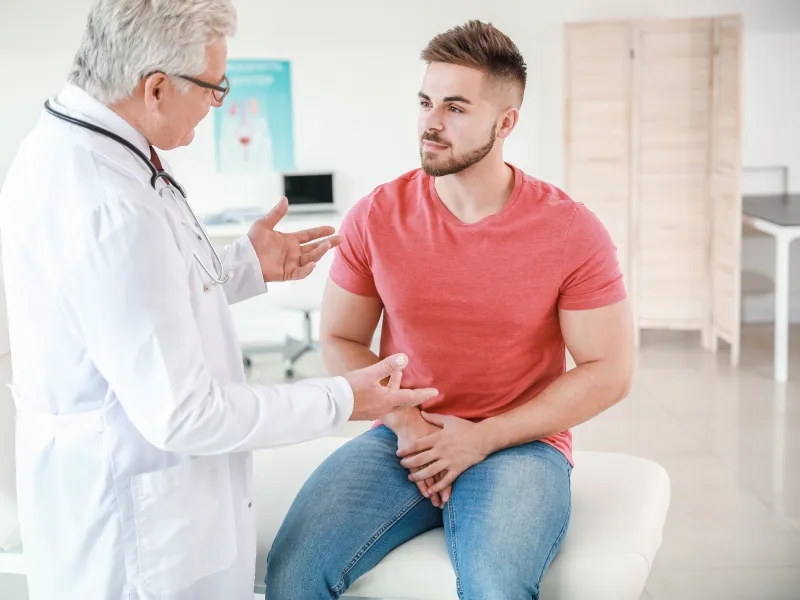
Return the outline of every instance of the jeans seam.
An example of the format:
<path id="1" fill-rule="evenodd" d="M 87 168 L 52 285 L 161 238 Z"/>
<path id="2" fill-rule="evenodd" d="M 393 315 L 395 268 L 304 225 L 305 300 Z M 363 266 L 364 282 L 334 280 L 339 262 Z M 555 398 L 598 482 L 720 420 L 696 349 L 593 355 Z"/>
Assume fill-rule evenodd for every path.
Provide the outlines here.
<path id="1" fill-rule="evenodd" d="M 546 560 L 543 565 L 543 569 L 538 579 L 541 582 L 546 571 L 554 558 L 556 550 L 560 545 L 566 533 L 571 517 L 571 503 L 570 503 L 564 524 L 558 536 L 553 544 Z"/>
<path id="2" fill-rule="evenodd" d="M 348 564 L 341 573 L 340 579 L 333 591 L 337 594 L 341 595 L 344 591 L 345 583 L 344 579 L 372 546 L 394 525 L 406 514 L 425 498 L 420 494 L 418 494 L 407 503 L 401 510 L 377 529 L 369 539 L 358 551 L 351 559 Z"/>
<path id="3" fill-rule="evenodd" d="M 459 567 L 456 534 L 456 529 L 455 506 L 454 498 L 451 496 L 447 504 L 448 510 L 449 523 L 451 538 L 451 548 L 453 559 L 453 563 L 456 579 L 457 594 L 459 599 L 464 599 Z"/>

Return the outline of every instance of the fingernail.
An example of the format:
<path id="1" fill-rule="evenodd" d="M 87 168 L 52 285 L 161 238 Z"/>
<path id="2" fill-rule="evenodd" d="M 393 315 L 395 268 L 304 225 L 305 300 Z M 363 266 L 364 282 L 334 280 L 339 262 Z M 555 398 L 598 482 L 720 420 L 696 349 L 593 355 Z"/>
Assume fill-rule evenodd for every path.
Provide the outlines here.
<path id="1" fill-rule="evenodd" d="M 408 362 L 407 356 L 403 355 L 398 355 L 395 360 L 396 366 L 401 367 L 405 366 Z"/>

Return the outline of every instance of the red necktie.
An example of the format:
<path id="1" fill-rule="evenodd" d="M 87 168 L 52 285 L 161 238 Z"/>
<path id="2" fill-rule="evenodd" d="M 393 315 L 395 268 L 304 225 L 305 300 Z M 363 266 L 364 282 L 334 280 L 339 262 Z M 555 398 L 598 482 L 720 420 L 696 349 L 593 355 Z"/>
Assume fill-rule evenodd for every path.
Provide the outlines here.
<path id="1" fill-rule="evenodd" d="M 163 167 L 161 163 L 160 159 L 153 146 L 150 146 L 150 157 L 151 161 L 158 171 L 163 171 Z"/>

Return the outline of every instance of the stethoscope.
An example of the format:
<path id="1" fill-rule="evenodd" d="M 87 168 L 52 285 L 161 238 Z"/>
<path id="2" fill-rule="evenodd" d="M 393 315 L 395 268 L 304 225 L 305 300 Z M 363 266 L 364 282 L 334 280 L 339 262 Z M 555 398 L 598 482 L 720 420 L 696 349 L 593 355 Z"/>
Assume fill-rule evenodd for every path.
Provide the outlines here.
<path id="1" fill-rule="evenodd" d="M 231 277 L 223 271 L 225 270 L 217 252 L 188 202 L 184 189 L 170 174 L 163 170 L 158 169 L 145 154 L 129 141 L 112 132 L 88 122 L 76 118 L 57 111 L 46 100 L 44 106 L 45 110 L 56 118 L 102 135 L 115 141 L 134 153 L 148 168 L 151 172 L 150 184 L 155 191 L 157 181 L 162 178 L 172 189 L 176 190 L 192 217 L 205 242 L 211 251 L 214 273 L 208 269 L 195 251 L 194 258 L 213 281 L 220 285 L 226 283 Z"/>

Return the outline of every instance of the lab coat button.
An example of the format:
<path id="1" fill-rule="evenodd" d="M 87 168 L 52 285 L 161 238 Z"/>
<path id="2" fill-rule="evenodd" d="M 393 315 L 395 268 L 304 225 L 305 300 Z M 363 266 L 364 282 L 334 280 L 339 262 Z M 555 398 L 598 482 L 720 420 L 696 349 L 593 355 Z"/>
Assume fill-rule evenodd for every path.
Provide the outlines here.
<path id="1" fill-rule="evenodd" d="M 252 508 L 252 502 L 249 502 L 248 504 L 248 508 Z"/>

